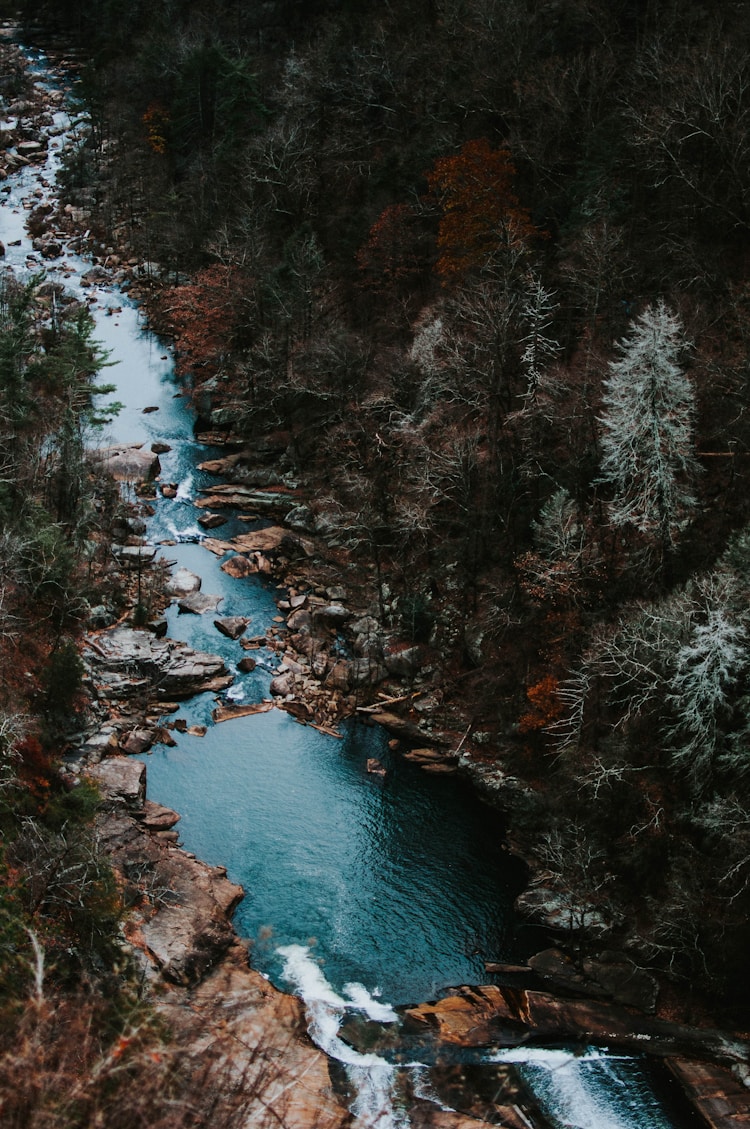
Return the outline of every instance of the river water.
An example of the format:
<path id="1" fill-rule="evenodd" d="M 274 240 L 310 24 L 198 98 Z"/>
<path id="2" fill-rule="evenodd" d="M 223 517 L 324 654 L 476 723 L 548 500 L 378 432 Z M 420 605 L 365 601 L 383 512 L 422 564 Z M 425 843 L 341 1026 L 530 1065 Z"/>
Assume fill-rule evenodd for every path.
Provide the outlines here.
<path id="1" fill-rule="evenodd" d="M 339 1038 L 340 1025 L 347 1016 L 364 1015 L 386 1024 L 396 1019 L 392 1006 L 435 998 L 452 984 L 485 982 L 484 960 L 513 962 L 528 955 L 528 941 L 513 919 L 512 901 L 521 880 L 518 864 L 502 849 L 499 819 L 452 780 L 428 776 L 390 751 L 382 730 L 348 722 L 342 741 L 316 732 L 277 710 L 213 726 L 214 696 L 201 694 L 179 711 L 189 724 L 207 725 L 205 737 L 175 733 L 177 747 L 156 749 L 147 759 L 150 797 L 181 812 L 180 834 L 185 847 L 211 864 L 223 864 L 247 892 L 235 918 L 238 931 L 251 940 L 253 964 L 281 988 L 298 993 L 307 1004 L 312 1036 L 345 1067 L 355 1094 L 353 1110 L 378 1129 L 409 1125 L 398 1099 L 399 1076 L 405 1072 L 379 1055 L 357 1053 Z M 68 252 L 43 267 L 89 304 L 97 324 L 96 335 L 116 365 L 105 372 L 124 407 L 101 442 L 167 442 L 172 450 L 161 457 L 162 479 L 180 484 L 175 499 L 160 499 L 148 533 L 153 542 L 171 541 L 162 555 L 201 576 L 203 592 L 221 595 L 220 615 L 249 615 L 251 635 L 264 635 L 277 613 L 275 586 L 256 577 L 234 581 L 220 569 L 220 559 L 203 547 L 193 500 L 199 487 L 212 481 L 196 465 L 217 452 L 194 441 L 191 410 L 174 375 L 169 348 L 145 329 L 138 308 L 116 289 L 82 289 L 79 280 L 92 263 Z M 650 1066 L 632 1058 L 586 1051 L 528 1050 L 487 1053 L 486 1062 L 515 1062 L 555 1129 L 675 1129 L 686 1124 L 655 1090 Z M 57 114 L 47 163 L 13 175 L 0 192 L 0 237 L 8 248 L 6 263 L 19 274 L 35 268 L 24 224 L 31 192 L 50 199 L 68 117 Z M 253 673 L 241 676 L 235 665 L 246 652 L 215 630 L 212 616 L 181 615 L 174 605 L 168 611 L 169 635 L 221 655 L 237 678 L 226 695 L 232 700 L 256 701 L 266 696 L 277 656 L 265 647 L 253 652 L 259 663 Z M 422 1067 L 411 1068 L 414 1092 L 431 1094 Z M 366 773 L 366 760 L 376 755 L 387 768 L 385 778 Z M 54 82 L 43 56 L 32 55 L 41 79 Z M 249 527 L 232 519 L 220 531 L 222 537 Z"/>

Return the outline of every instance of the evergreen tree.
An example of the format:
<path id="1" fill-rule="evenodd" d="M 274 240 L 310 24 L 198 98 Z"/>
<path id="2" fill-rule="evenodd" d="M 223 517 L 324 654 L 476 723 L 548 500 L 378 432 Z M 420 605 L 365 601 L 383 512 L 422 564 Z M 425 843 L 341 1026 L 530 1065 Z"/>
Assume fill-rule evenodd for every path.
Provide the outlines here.
<path id="1" fill-rule="evenodd" d="M 685 346 L 679 319 L 661 300 L 647 307 L 619 345 L 621 358 L 609 363 L 610 374 L 604 385 L 601 445 L 603 454 L 601 466 L 602 479 L 615 489 L 609 517 L 615 526 L 633 526 L 665 552 L 673 544 L 695 502 L 689 486 L 698 469 L 693 454 L 694 389 L 677 362 Z"/>

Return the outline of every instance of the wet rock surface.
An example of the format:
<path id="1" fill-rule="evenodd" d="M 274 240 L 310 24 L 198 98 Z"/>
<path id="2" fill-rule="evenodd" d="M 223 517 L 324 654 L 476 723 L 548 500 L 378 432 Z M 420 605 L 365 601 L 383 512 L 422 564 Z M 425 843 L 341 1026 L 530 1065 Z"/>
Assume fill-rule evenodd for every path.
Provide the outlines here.
<path id="1" fill-rule="evenodd" d="M 85 654 L 98 693 L 101 698 L 126 698 L 144 692 L 157 700 L 184 699 L 202 691 L 224 689 L 234 680 L 227 672 L 223 661 L 219 656 L 193 650 L 184 643 L 166 638 L 158 638 L 150 632 L 129 627 L 118 627 L 113 630 L 84 638 Z"/>

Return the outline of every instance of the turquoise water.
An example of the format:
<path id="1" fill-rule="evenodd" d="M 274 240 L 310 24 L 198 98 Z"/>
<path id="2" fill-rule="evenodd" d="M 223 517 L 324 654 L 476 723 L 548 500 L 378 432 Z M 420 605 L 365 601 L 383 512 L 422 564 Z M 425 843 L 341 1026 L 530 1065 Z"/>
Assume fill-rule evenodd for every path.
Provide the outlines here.
<path id="1" fill-rule="evenodd" d="M 511 898 L 518 889 L 519 869 L 501 848 L 499 820 L 446 780 L 430 779 L 389 751 L 381 731 L 351 723 L 340 741 L 300 725 L 278 710 L 212 727 L 204 738 L 184 737 L 176 749 L 159 750 L 148 758 L 149 792 L 181 813 L 180 836 L 203 860 L 227 865 L 231 877 L 244 884 L 247 893 L 234 918 L 239 930 L 256 942 L 254 961 L 278 983 L 283 983 L 278 947 L 295 943 L 308 946 L 335 986 L 358 980 L 393 1004 L 432 998 L 447 986 L 485 980 L 484 959 L 513 959 L 514 952 Z M 384 778 L 366 773 L 366 759 L 376 754 L 389 770 Z"/>

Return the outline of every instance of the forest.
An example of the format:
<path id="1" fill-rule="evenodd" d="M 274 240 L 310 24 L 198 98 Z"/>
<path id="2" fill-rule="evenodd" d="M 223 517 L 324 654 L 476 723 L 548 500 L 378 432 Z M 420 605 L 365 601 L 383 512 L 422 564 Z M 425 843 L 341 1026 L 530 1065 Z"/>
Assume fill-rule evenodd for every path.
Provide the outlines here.
<path id="1" fill-rule="evenodd" d="M 280 467 L 310 487 L 312 516 L 336 559 L 356 566 L 387 624 L 423 651 L 433 668 L 437 718 L 471 727 L 477 758 L 519 781 L 510 827 L 537 867 L 623 922 L 629 956 L 729 1025 L 747 1028 L 750 901 L 750 393 L 748 359 L 750 328 L 750 4 L 663 0 L 437 0 L 242 3 L 238 0 L 30 0 L 21 7 L 28 34 L 78 52 L 81 96 L 93 127 L 64 169 L 66 197 L 87 210 L 93 230 L 163 268 L 148 300 L 150 322 L 172 339 L 203 426 L 241 444 L 273 437 Z M 74 795 L 39 798 L 58 787 L 54 766 L 78 687 L 69 683 L 80 596 L 107 505 L 83 471 L 84 432 L 96 419 L 97 373 L 105 361 L 80 310 L 35 327 L 35 302 L 51 301 L 38 281 L 2 295 L 0 340 L 2 663 L 23 684 L 12 618 L 45 610 L 30 730 L 13 727 L 21 688 L 4 680 L 0 736 L 5 759 L 2 819 L 17 829 L 19 802 L 36 809 L 42 835 L 57 843 Z M 31 897 L 19 908 L 13 877 L 22 852 L 22 834 L 2 857 L 6 928 L 26 930 L 42 904 Z"/>

